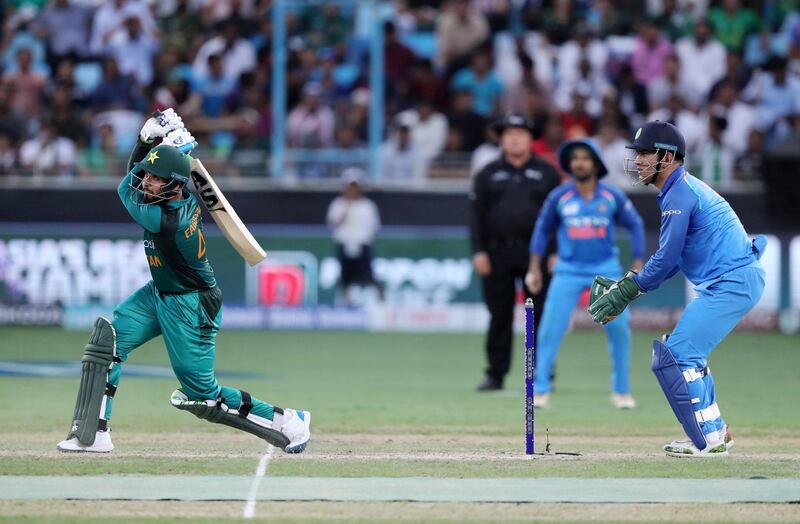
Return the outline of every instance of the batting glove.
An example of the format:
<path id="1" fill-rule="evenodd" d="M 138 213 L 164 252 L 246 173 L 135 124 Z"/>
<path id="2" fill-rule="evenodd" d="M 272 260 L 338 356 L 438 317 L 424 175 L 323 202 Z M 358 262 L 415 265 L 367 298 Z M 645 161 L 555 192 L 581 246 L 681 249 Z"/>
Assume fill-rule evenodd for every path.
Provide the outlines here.
<path id="1" fill-rule="evenodd" d="M 181 128 L 169 132 L 162 140 L 162 144 L 168 144 L 178 149 L 182 153 L 187 154 L 191 152 L 198 144 L 196 140 L 186 128 Z"/>
<path id="2" fill-rule="evenodd" d="M 171 107 L 164 111 L 156 113 L 144 123 L 139 135 L 142 142 L 147 143 L 152 143 L 154 139 L 164 137 L 170 132 L 184 127 L 182 119 Z"/>

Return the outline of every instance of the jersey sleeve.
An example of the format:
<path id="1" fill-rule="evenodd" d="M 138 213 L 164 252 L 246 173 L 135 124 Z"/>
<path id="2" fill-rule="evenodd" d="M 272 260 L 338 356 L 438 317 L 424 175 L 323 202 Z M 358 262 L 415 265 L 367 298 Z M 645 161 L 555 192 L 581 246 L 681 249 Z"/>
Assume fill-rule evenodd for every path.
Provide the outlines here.
<path id="1" fill-rule="evenodd" d="M 145 204 L 140 193 L 132 186 L 132 174 L 129 172 L 120 183 L 117 190 L 119 196 L 126 209 L 135 222 L 152 233 L 156 233 L 160 232 L 161 217 L 162 213 L 161 207 L 155 204 Z"/>
<path id="2" fill-rule="evenodd" d="M 617 202 L 617 210 L 616 217 L 617 223 L 629 231 L 632 253 L 633 258 L 644 259 L 645 241 L 644 226 L 643 221 L 630 199 L 625 194 L 620 191 L 614 191 L 614 196 Z"/>
<path id="3" fill-rule="evenodd" d="M 557 211 L 558 205 L 558 200 L 563 192 L 555 189 L 548 194 L 537 218 L 531 239 L 529 249 L 530 253 L 543 256 L 548 252 L 548 246 L 552 234 L 558 225 L 559 219 Z"/>
<path id="4" fill-rule="evenodd" d="M 696 198 L 692 195 L 679 192 L 677 188 L 673 188 L 672 197 L 665 199 L 662 212 L 658 250 L 650 258 L 644 266 L 640 274 L 633 278 L 642 290 L 649 291 L 657 288 L 662 282 L 676 273 L 685 242 L 691 215 L 696 205 Z"/>

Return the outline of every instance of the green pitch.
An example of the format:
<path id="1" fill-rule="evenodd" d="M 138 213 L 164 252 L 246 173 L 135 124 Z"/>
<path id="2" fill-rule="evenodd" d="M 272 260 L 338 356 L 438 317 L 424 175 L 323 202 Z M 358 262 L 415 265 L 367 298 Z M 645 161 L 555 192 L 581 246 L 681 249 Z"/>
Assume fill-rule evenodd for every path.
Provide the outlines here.
<path id="1" fill-rule="evenodd" d="M 609 402 L 609 361 L 604 334 L 599 331 L 573 333 L 566 338 L 557 365 L 556 389 L 550 409 L 536 411 L 536 451 L 544 451 L 547 429 L 552 451 L 578 451 L 583 457 L 524 457 L 522 343 L 519 336 L 513 369 L 502 393 L 480 395 L 474 391 L 484 367 L 482 337 L 473 335 L 258 332 L 221 331 L 218 341 L 217 370 L 245 374 L 220 380 L 223 384 L 240 387 L 276 405 L 311 410 L 313 439 L 307 452 L 294 458 L 277 453 L 269 465 L 268 477 L 405 477 L 494 478 L 507 477 L 747 479 L 751 477 L 800 478 L 800 338 L 768 334 L 733 334 L 711 356 L 720 407 L 737 441 L 729 459 L 708 461 L 668 459 L 660 451 L 661 445 L 682 434 L 649 368 L 650 348 L 656 333 L 635 333 L 632 363 L 632 391 L 639 405 L 634 411 L 616 411 Z M 202 421 L 169 406 L 169 394 L 178 385 L 174 378 L 126 377 L 124 369 L 111 424 L 116 451 L 105 457 L 61 455 L 54 446 L 67 432 L 79 378 L 0 376 L 0 475 L 107 475 L 252 476 L 265 446 L 253 437 Z M 0 328 L 0 362 L 73 362 L 79 360 L 87 334 L 54 329 Z M 167 367 L 169 362 L 160 339 L 133 352 L 129 364 Z M 0 503 L 0 515 L 28 515 L 52 503 L 7 501 Z M 393 514 L 366 508 L 339 518 L 386 518 Z M 419 518 L 461 518 L 453 505 L 440 514 L 421 512 Z M 485 518 L 526 518 L 505 509 L 488 512 Z M 78 513 L 58 506 L 49 513 L 55 521 Z M 620 516 L 595 512 L 584 517 L 616 520 Z M 130 514 L 116 506 L 116 516 L 143 515 L 132 508 Z M 471 505 L 467 515 L 482 515 Z M 194 518 L 216 514 L 210 509 Z M 662 515 L 642 514 L 645 519 Z"/>

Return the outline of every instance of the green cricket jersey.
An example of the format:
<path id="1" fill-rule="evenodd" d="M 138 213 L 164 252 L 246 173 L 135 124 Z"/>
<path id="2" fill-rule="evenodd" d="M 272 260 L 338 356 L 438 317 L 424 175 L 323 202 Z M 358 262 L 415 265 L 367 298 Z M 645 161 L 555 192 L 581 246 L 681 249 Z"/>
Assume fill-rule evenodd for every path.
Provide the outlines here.
<path id="1" fill-rule="evenodd" d="M 135 221 L 144 228 L 144 247 L 153 281 L 158 291 L 162 293 L 186 293 L 215 287 L 216 283 L 213 270 L 206 256 L 206 246 L 202 225 L 201 211 L 195 196 L 184 187 L 183 199 L 155 204 L 145 204 L 141 193 L 132 189 L 130 184 L 135 181 L 130 171 L 134 164 L 143 158 L 152 146 L 137 142 L 128 165 L 128 173 L 118 186 L 118 194 L 128 212 Z"/>

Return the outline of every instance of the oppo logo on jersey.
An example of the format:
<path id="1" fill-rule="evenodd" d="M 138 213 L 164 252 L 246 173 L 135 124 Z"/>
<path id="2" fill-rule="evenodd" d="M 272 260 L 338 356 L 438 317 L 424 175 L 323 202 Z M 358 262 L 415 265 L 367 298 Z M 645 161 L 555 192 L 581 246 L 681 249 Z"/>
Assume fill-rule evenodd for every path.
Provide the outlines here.
<path id="1" fill-rule="evenodd" d="M 682 211 L 680 210 L 667 210 L 662 212 L 662 217 L 665 217 L 671 215 L 677 215 L 682 213 Z"/>

